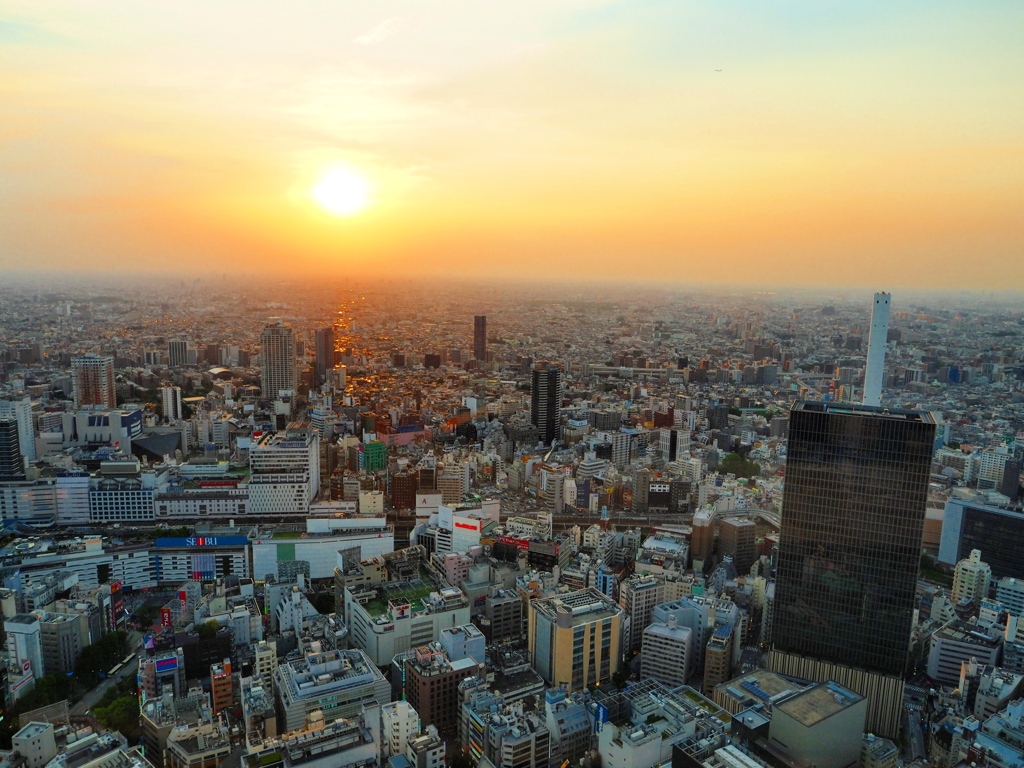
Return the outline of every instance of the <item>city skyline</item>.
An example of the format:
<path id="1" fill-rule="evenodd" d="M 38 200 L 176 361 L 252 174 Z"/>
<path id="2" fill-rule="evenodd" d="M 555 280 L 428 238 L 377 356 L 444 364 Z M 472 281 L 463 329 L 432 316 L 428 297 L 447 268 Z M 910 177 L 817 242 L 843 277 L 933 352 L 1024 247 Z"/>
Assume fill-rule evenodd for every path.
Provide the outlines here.
<path id="1" fill-rule="evenodd" d="M 426 11 L 414 5 L 253 8 L 243 6 L 91 9 L 62 4 L 11 4 L 0 21 L 0 47 L 7 60 L 0 167 L 5 180 L 0 271 L 85 269 L 147 273 L 191 271 L 366 275 L 414 271 L 470 277 L 513 275 L 540 270 L 550 277 L 634 278 L 639 263 L 648 279 L 669 282 L 747 282 L 960 288 L 1024 289 L 1016 204 L 1021 192 L 1019 49 L 1012 43 L 1022 10 L 1009 4 L 834 8 L 574 2 L 500 9 L 453 3 Z"/>

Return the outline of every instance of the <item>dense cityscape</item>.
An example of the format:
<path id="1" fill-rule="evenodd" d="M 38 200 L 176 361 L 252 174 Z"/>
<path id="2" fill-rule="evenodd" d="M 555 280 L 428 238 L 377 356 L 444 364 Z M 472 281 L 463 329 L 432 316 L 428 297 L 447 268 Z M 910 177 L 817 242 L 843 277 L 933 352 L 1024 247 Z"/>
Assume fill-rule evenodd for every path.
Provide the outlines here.
<path id="1" fill-rule="evenodd" d="M 205 274 L 162 281 L 19 279 L 0 286 L 0 603 L 5 641 L 0 768 L 147 768 L 530 767 L 715 768 L 1015 768 L 1024 764 L 1024 534 L 1024 312 L 1010 294 L 721 287 L 404 280 L 258 283 Z"/>

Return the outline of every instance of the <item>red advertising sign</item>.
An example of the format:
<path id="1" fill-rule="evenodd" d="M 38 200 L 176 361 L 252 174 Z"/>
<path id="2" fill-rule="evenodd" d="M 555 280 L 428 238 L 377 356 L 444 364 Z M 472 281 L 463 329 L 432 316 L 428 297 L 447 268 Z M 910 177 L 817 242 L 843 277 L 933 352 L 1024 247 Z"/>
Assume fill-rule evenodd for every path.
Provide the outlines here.
<path id="1" fill-rule="evenodd" d="M 166 608 L 161 608 L 161 627 L 168 628 L 172 628 L 172 615 L 170 609 L 165 607 Z"/>
<path id="2" fill-rule="evenodd" d="M 453 527 L 457 528 L 475 531 L 479 530 L 478 524 L 472 524 L 459 522 L 455 522 Z"/>
<path id="3" fill-rule="evenodd" d="M 524 551 L 529 551 L 530 541 L 507 536 L 501 536 L 497 541 L 501 543 L 515 546 Z"/>

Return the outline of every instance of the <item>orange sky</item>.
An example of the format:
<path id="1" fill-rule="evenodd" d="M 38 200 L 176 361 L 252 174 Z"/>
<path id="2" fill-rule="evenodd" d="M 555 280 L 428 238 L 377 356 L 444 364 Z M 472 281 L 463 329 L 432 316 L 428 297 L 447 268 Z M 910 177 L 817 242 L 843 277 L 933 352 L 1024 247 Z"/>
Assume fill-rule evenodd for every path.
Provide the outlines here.
<path id="1" fill-rule="evenodd" d="M 1024 7 L 1017 3 L 716 3 L 568 0 L 564 2 L 182 2 L 170 4 L 55 1 L 0 3 L 0 270 L 84 268 L 200 272 L 205 270 L 324 275 L 417 274 L 524 277 L 532 273 L 692 281 L 1024 289 L 1024 55 L 1016 39 L 1024 25 Z M 309 192 L 330 168 L 356 171 L 370 184 L 371 204 L 359 215 L 337 218 L 316 205 Z"/>

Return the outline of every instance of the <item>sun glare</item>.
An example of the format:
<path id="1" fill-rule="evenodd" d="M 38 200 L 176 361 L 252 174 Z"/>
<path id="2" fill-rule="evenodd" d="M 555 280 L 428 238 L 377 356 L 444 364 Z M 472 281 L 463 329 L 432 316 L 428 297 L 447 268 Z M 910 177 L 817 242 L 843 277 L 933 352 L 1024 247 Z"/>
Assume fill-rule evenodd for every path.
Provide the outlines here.
<path id="1" fill-rule="evenodd" d="M 334 169 L 324 175 L 312 190 L 312 196 L 323 209 L 337 216 L 351 216 L 363 210 L 369 202 L 369 186 L 362 177 L 347 169 Z"/>

